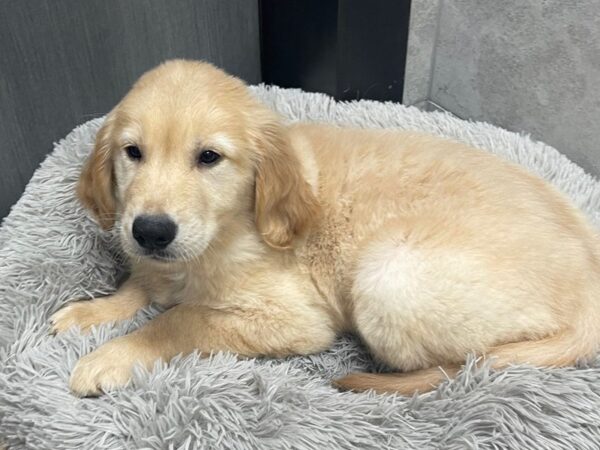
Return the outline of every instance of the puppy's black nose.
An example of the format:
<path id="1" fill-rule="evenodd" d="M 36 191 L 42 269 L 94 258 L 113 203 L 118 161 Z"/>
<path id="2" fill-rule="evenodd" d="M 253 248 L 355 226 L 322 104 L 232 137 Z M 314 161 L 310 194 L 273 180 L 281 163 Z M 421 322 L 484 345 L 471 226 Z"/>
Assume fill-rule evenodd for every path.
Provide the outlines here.
<path id="1" fill-rule="evenodd" d="M 132 227 L 132 234 L 141 247 L 151 250 L 161 250 L 166 248 L 175 238 L 177 231 L 177 224 L 170 219 L 168 215 L 141 215 L 135 218 Z"/>

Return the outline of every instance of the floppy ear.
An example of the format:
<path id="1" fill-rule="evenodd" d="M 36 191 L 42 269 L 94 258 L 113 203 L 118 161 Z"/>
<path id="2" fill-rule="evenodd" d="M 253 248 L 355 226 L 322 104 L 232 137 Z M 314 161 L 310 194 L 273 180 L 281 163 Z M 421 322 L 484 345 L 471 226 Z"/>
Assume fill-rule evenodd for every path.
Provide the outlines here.
<path id="1" fill-rule="evenodd" d="M 112 227 L 115 221 L 116 205 L 116 201 L 113 190 L 113 172 L 112 153 L 110 139 L 113 126 L 113 120 L 109 115 L 104 124 L 97 133 L 96 137 L 95 146 L 83 169 L 78 183 L 77 190 L 78 197 L 85 207 L 89 209 L 94 215 L 102 228 L 106 230 Z"/>
<path id="2" fill-rule="evenodd" d="M 290 247 L 294 238 L 304 232 L 319 213 L 320 209 L 318 201 L 302 173 L 302 168 L 297 156 L 291 146 L 284 127 L 273 119 L 267 126 L 263 126 L 258 140 L 259 156 L 257 163 L 255 186 L 255 216 L 257 226 L 267 244 L 275 248 L 282 249 Z"/>

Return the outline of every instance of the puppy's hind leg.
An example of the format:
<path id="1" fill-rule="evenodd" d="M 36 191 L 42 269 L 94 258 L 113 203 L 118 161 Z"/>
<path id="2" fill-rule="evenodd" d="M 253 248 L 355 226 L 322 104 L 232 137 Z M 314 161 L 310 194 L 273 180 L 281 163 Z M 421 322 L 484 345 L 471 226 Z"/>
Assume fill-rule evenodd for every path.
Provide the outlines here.
<path id="1" fill-rule="evenodd" d="M 456 250 L 449 252 L 439 249 L 432 253 L 404 242 L 388 239 L 372 243 L 360 257 L 353 288 L 354 318 L 358 331 L 369 348 L 381 361 L 405 373 L 379 374 L 351 374 L 333 383 L 343 389 L 358 391 L 372 389 L 378 392 L 396 392 L 406 395 L 431 391 L 446 379 L 454 378 L 469 353 L 473 353 L 491 361 L 491 368 L 500 369 L 513 364 L 525 364 L 541 367 L 562 367 L 573 365 L 577 360 L 591 358 L 600 348 L 600 332 L 597 302 L 598 283 L 593 275 L 588 286 L 579 293 L 579 308 L 558 327 L 547 325 L 541 306 L 527 310 L 528 303 L 536 300 L 534 293 L 528 292 L 519 298 L 519 292 L 488 288 L 499 279 L 497 274 L 489 275 L 481 262 Z M 533 329 L 536 333 L 524 333 Z M 509 331 L 500 333 L 503 328 Z"/>
<path id="2" fill-rule="evenodd" d="M 439 352 L 445 345 L 448 316 L 444 318 L 446 305 L 438 298 L 445 294 L 439 291 L 441 287 L 436 277 L 437 267 L 430 262 L 428 255 L 398 238 L 387 237 L 370 242 L 363 250 L 359 258 L 351 292 L 353 309 L 352 313 L 356 328 L 362 339 L 376 357 L 390 366 L 405 371 L 411 371 L 430 367 L 437 359 Z"/>
<path id="3" fill-rule="evenodd" d="M 486 359 L 492 359 L 491 366 L 495 369 L 501 369 L 513 364 L 526 364 L 541 367 L 563 367 L 572 365 L 579 359 L 586 359 L 593 355 L 599 346 L 582 340 L 582 336 L 567 330 L 544 339 L 511 343 L 494 347 L 484 355 Z M 335 381 L 334 385 L 343 390 L 359 391 L 373 390 L 378 393 L 398 393 L 404 395 L 410 395 L 428 392 L 436 388 L 441 382 L 455 377 L 459 370 L 459 366 L 447 366 L 445 367 L 435 367 L 404 373 L 377 374 L 361 373 L 354 373 Z"/>
<path id="4" fill-rule="evenodd" d="M 468 298 L 465 287 L 470 283 L 464 274 L 470 277 L 480 268 L 459 252 L 440 249 L 434 251 L 417 243 L 409 242 L 399 233 L 395 235 L 380 233 L 386 237 L 375 239 L 364 246 L 358 258 L 352 289 L 353 318 L 358 333 L 376 358 L 393 368 L 406 373 L 398 374 L 352 374 L 335 382 L 341 389 L 358 390 L 374 389 L 378 392 L 391 392 L 410 393 L 427 391 L 449 377 L 453 377 L 469 352 L 483 350 L 485 337 L 481 330 L 465 321 L 470 312 Z"/>

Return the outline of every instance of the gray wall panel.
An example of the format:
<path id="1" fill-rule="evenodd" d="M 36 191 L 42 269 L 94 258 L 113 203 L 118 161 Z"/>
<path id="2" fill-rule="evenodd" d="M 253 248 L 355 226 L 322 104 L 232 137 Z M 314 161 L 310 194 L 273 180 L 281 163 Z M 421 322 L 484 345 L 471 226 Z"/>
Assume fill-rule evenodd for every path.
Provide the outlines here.
<path id="1" fill-rule="evenodd" d="M 419 105 L 429 100 L 432 70 L 441 0 L 412 0 L 406 65 L 404 84 L 403 103 L 407 105 Z"/>
<path id="2" fill-rule="evenodd" d="M 12 1 L 0 2 L 0 186 L 0 219 L 6 215 L 39 163 L 52 148 L 52 143 L 65 135 L 76 125 L 106 113 L 128 89 L 140 74 L 166 59 L 181 57 L 208 60 L 253 84 L 260 80 L 260 66 L 257 0 L 46 0 Z"/>
<path id="3" fill-rule="evenodd" d="M 413 0 L 405 92 L 408 103 L 417 102 L 425 90 L 426 80 L 430 80 L 429 100 L 463 118 L 486 121 L 517 132 L 525 132 L 553 146 L 594 175 L 600 176 L 600 89 L 600 2 L 596 0 Z M 436 18 L 433 13 L 438 2 L 441 8 Z M 429 54 L 432 65 L 431 78 L 427 64 Z"/>

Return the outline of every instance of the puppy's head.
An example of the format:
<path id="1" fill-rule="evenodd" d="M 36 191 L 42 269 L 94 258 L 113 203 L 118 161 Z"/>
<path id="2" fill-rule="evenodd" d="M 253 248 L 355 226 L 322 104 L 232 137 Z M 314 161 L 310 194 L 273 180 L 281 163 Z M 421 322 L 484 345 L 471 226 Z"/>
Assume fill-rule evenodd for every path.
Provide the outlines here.
<path id="1" fill-rule="evenodd" d="M 301 163 L 290 146 L 285 129 L 273 113 L 254 99 L 242 82 L 205 63 L 178 60 L 168 62 L 143 75 L 121 102 L 111 111 L 97 135 L 95 147 L 81 175 L 77 192 L 83 204 L 91 210 L 103 228 L 118 226 L 124 249 L 131 255 L 162 261 L 185 261 L 199 257 L 224 229 L 251 216 L 267 244 L 277 248 L 286 248 L 305 230 L 318 208 L 316 200 L 302 174 Z"/>

